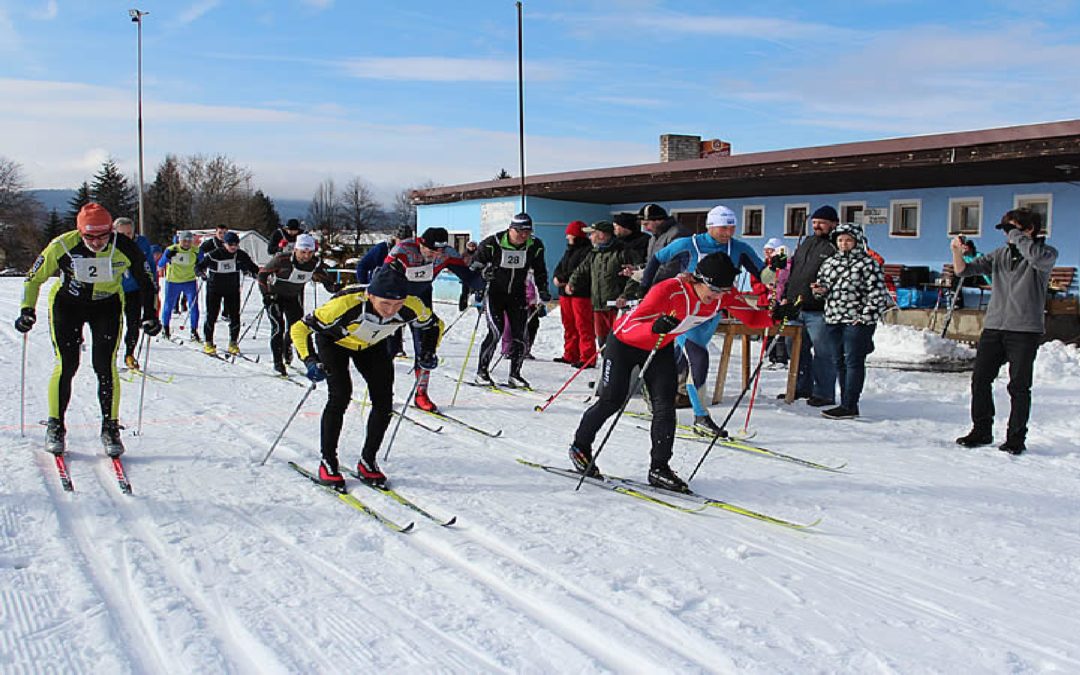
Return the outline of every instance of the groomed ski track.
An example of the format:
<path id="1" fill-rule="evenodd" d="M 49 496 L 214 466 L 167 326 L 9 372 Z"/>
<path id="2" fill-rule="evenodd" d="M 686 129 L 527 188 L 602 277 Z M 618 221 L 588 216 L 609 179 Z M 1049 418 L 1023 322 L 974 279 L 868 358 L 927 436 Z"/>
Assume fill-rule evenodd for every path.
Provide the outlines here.
<path id="1" fill-rule="evenodd" d="M 135 495 L 121 495 L 97 438 L 99 420 L 89 350 L 84 353 L 67 422 L 74 494 L 62 493 L 50 456 L 42 452 L 45 385 L 53 364 L 42 297 L 30 344 L 26 439 L 19 438 L 18 377 L 22 338 L 6 320 L 0 327 L 0 370 L 7 395 L 0 404 L 6 463 L 0 493 L 0 672 L 370 672 L 376 670 L 462 672 L 939 672 L 1079 670 L 1080 533 L 1077 529 L 1080 423 L 1063 411 L 1080 409 L 1077 375 L 1036 383 L 1031 454 L 1013 460 L 992 449 L 960 450 L 950 443 L 966 420 L 966 374 L 870 372 L 862 421 L 846 424 L 822 420 L 802 405 L 785 407 L 763 397 L 779 391 L 781 374 L 769 373 L 755 412 L 756 442 L 820 462 L 848 460 L 847 475 L 832 475 L 716 447 L 693 485 L 698 492 L 781 517 L 824 520 L 813 532 L 799 533 L 716 511 L 687 515 L 584 487 L 516 465 L 515 456 L 566 466 L 565 448 L 588 395 L 588 370 L 543 414 L 535 414 L 532 400 L 463 387 L 450 413 L 481 426 L 504 429 L 504 438 L 489 439 L 452 424 L 437 435 L 403 423 L 385 468 L 399 491 L 439 513 L 459 516 L 453 529 L 418 519 L 414 533 L 398 536 L 329 498 L 284 466 L 289 459 L 314 468 L 325 386 L 316 389 L 265 468 L 257 465 L 304 391 L 268 376 L 267 327 L 245 345 L 265 363 L 228 365 L 159 339 L 153 343 L 149 370 L 175 375 L 172 384 L 147 382 L 143 436 L 134 438 L 140 381 L 122 384 L 125 462 Z M 602 469 L 637 478 L 647 469 L 648 434 L 625 423 L 599 460 Z M 526 375 L 545 399 L 572 371 L 549 361 L 526 362 Z M 352 404 L 342 437 L 342 462 L 355 463 L 364 426 L 359 404 Z M 460 369 L 469 331 L 455 329 L 442 350 L 446 373 Z M 356 496 L 399 521 L 411 520 L 408 509 L 356 485 Z M 0 317 L 16 317 L 21 280 L 1 279 Z M 537 357 L 557 355 L 558 316 L 543 321 Z M 686 476 L 704 446 L 677 442 L 674 467 Z M 431 397 L 448 407 L 454 384 L 434 377 Z M 408 391 L 407 363 L 397 366 L 397 405 Z"/>

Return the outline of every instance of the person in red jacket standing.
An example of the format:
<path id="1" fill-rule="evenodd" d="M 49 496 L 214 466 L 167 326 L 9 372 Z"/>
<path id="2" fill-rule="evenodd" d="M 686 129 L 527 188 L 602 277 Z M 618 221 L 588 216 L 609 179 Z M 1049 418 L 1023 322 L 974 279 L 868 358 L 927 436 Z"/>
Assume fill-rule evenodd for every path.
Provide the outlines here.
<path id="1" fill-rule="evenodd" d="M 570 364 L 579 368 L 585 365 L 591 368 L 596 357 L 595 334 L 593 324 L 593 312 L 589 286 L 571 292 L 566 287 L 572 273 L 584 260 L 592 249 L 589 239 L 585 232 L 586 225 L 583 221 L 577 220 L 568 224 L 566 231 L 567 249 L 554 271 L 554 283 L 559 291 L 559 305 L 564 334 L 564 347 L 562 356 L 556 357 L 553 361 Z"/>
<path id="2" fill-rule="evenodd" d="M 569 450 L 569 456 L 577 470 L 595 476 L 601 475 L 593 462 L 592 443 L 602 424 L 622 407 L 630 391 L 634 367 L 645 367 L 640 375 L 648 389 L 652 404 L 650 485 L 684 493 L 690 488 L 670 468 L 676 421 L 674 401 L 677 388 L 674 341 L 677 336 L 711 319 L 719 311 L 721 294 L 731 286 L 738 272 L 725 253 L 713 253 L 702 259 L 692 274 L 685 273 L 652 286 L 639 305 L 621 320 L 607 339 L 597 390 L 597 401 L 583 414 Z"/>

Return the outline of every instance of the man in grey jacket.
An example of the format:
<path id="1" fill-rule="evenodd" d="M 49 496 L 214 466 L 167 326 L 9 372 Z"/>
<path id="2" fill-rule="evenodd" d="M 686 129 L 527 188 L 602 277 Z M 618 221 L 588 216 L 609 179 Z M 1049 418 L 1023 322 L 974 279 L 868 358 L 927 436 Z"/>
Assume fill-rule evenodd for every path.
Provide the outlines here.
<path id="1" fill-rule="evenodd" d="M 675 218 L 669 216 L 666 210 L 658 204 L 650 203 L 641 208 L 638 215 L 642 228 L 652 235 L 647 247 L 645 262 L 647 263 L 655 254 L 677 238 L 691 236 L 693 232 L 683 228 Z M 625 306 L 627 300 L 640 299 L 645 293 L 640 284 L 643 271 L 642 267 L 637 269 L 626 269 L 623 274 L 629 277 L 624 292 L 617 302 L 620 308 Z M 654 283 L 673 277 L 682 271 L 682 261 L 675 260 L 660 266 L 653 279 Z"/>
<path id="2" fill-rule="evenodd" d="M 951 242 L 952 259 L 957 276 L 964 277 L 992 274 L 991 299 L 985 316 L 983 332 L 979 339 L 971 387 L 971 415 L 973 426 L 968 434 L 955 440 L 966 448 L 993 444 L 994 406 L 992 384 L 1003 364 L 1008 363 L 1011 409 L 1005 442 L 998 446 L 1000 450 L 1016 455 L 1024 452 L 1031 401 L 1031 388 L 1034 362 L 1044 327 L 1044 311 L 1050 274 L 1059 254 L 1040 237 L 1041 219 L 1033 210 L 1023 208 L 1008 211 L 996 227 L 1005 233 L 1008 243 L 983 257 L 967 262 L 963 258 L 963 237 L 955 237 Z"/>

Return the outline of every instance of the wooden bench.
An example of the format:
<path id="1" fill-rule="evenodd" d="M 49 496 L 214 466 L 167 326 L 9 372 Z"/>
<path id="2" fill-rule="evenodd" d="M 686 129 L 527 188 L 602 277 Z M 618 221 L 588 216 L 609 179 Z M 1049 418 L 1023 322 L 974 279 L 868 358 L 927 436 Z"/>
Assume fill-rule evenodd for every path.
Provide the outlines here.
<path id="1" fill-rule="evenodd" d="M 901 274 L 906 266 L 902 264 L 885 264 L 881 266 L 887 279 L 891 279 L 894 287 L 898 287 L 899 285 Z"/>
<path id="2" fill-rule="evenodd" d="M 764 340 L 765 329 L 749 327 L 737 322 L 721 322 L 717 328 L 717 334 L 724 334 L 724 340 L 720 359 L 717 366 L 716 377 L 711 403 L 715 405 L 722 400 L 734 339 L 740 335 L 742 344 L 742 384 L 744 388 L 750 383 L 751 369 L 751 362 L 757 360 L 751 355 L 750 342 L 751 336 L 761 336 Z M 785 400 L 788 404 L 794 401 L 802 342 L 802 325 L 786 325 L 780 335 L 784 337 L 791 337 L 793 340 L 789 356 L 789 364 Z M 768 329 L 770 335 L 776 335 L 775 327 Z"/>
<path id="3" fill-rule="evenodd" d="M 1073 283 L 1075 276 L 1076 268 L 1072 267 L 1054 267 L 1051 272 L 1049 282 L 1049 289 L 1052 294 L 1061 293 L 1068 295 Z"/>

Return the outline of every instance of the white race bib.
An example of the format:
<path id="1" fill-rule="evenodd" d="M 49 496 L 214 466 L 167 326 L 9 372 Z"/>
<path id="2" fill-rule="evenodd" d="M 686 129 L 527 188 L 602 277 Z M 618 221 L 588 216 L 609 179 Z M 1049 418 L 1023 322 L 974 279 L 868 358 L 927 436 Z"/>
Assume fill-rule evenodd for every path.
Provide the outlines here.
<path id="1" fill-rule="evenodd" d="M 216 266 L 216 273 L 223 274 L 237 272 L 236 259 L 229 259 L 227 260 L 218 260 Z"/>
<path id="2" fill-rule="evenodd" d="M 674 334 L 681 334 L 689 331 L 697 326 L 706 322 L 713 318 L 713 316 L 706 316 L 690 315 L 680 322 L 676 328 L 671 332 Z"/>
<path id="3" fill-rule="evenodd" d="M 314 271 L 305 271 L 297 269 L 295 267 L 290 270 L 289 276 L 279 276 L 277 281 L 281 281 L 298 284 L 303 284 L 308 282 L 312 277 Z"/>
<path id="4" fill-rule="evenodd" d="M 71 259 L 74 278 L 81 283 L 94 283 L 109 282 L 113 280 L 113 272 L 110 259 L 94 257 L 74 257 Z"/>
<path id="5" fill-rule="evenodd" d="M 527 251 L 523 250 L 519 251 L 502 249 L 501 254 L 501 260 L 500 267 L 508 269 L 520 269 L 525 268 Z"/>
<path id="6" fill-rule="evenodd" d="M 372 321 L 363 318 L 359 323 L 353 323 L 349 324 L 348 329 L 349 334 L 361 341 L 369 345 L 377 343 L 390 337 L 401 328 L 404 324 L 396 322 L 387 324 L 382 324 Z"/>
<path id="7" fill-rule="evenodd" d="M 407 267 L 405 270 L 406 279 L 410 282 L 425 282 L 432 281 L 434 277 L 434 263 L 427 263 L 429 264 L 412 267 Z"/>

